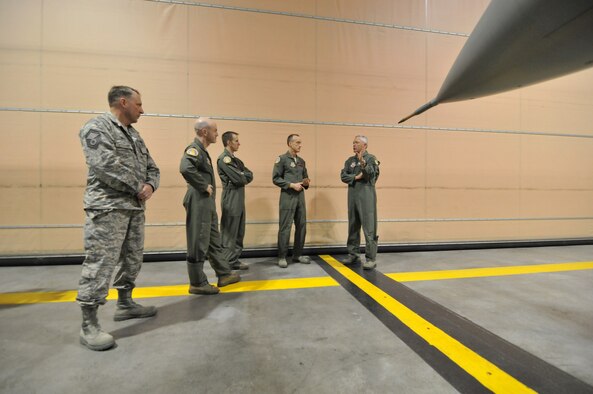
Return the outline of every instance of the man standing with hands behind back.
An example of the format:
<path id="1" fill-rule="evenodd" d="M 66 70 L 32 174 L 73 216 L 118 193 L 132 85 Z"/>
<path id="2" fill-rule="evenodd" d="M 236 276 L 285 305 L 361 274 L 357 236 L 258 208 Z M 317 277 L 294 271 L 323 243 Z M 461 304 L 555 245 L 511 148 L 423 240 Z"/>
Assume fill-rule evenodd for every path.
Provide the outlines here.
<path id="1" fill-rule="evenodd" d="M 368 140 L 366 136 L 358 135 L 353 142 L 353 149 L 354 155 L 347 159 L 341 172 L 341 180 L 348 185 L 348 211 L 349 233 L 347 243 L 347 247 L 349 255 L 344 264 L 353 264 L 359 262 L 360 244 L 360 233 L 361 225 L 365 238 L 365 252 L 366 260 L 363 265 L 364 269 L 374 269 L 376 265 L 376 257 L 378 248 L 376 194 L 375 185 L 379 175 L 379 161 L 371 154 L 367 152 Z"/>
<path id="2" fill-rule="evenodd" d="M 288 151 L 276 159 L 273 171 L 273 183 L 281 189 L 279 205 L 280 209 L 278 241 L 278 266 L 285 269 L 288 265 L 286 259 L 289 243 L 291 229 L 293 221 L 295 225 L 295 234 L 292 261 L 310 265 L 311 259 L 307 256 L 302 256 L 306 233 L 306 210 L 304 190 L 308 189 L 310 182 L 304 160 L 298 156 L 302 146 L 301 137 L 297 134 L 290 134 L 287 139 Z"/>
<path id="3" fill-rule="evenodd" d="M 217 160 L 218 173 L 221 179 L 223 186 L 222 200 L 221 204 L 222 210 L 221 222 L 222 244 L 232 269 L 246 270 L 250 267 L 243 263 L 239 259 L 243 249 L 243 243 L 245 232 L 245 185 L 249 184 L 253 179 L 253 174 L 235 154 L 238 150 L 240 145 L 238 134 L 232 131 L 228 131 L 222 134 L 222 141 L 225 148 Z"/>
<path id="4" fill-rule="evenodd" d="M 232 272 L 223 252 L 220 234 L 218 228 L 218 218 L 215 205 L 216 188 L 213 165 L 207 150 L 209 145 L 215 143 L 218 135 L 216 123 L 209 119 L 200 117 L 195 123 L 194 128 L 197 138 L 186 148 L 180 164 L 180 172 L 188 184 L 188 188 L 183 203 L 186 210 L 187 265 L 190 282 L 189 293 L 206 295 L 219 293 L 219 289 L 209 284 L 208 280 L 203 270 L 204 260 L 208 259 L 218 278 L 218 288 L 240 281 L 240 276 Z"/>

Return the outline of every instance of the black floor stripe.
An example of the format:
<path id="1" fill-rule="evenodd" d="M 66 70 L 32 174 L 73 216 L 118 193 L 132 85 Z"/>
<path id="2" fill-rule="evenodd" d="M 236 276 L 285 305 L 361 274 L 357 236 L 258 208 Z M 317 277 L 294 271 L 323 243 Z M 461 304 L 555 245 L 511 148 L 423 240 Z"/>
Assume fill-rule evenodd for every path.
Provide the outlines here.
<path id="1" fill-rule="evenodd" d="M 360 273 L 363 277 L 439 328 L 529 387 L 541 393 L 593 393 L 593 387 L 584 382 L 511 343 L 452 311 L 425 297 L 406 286 L 376 271 Z M 363 271 L 358 267 L 357 272 Z"/>
<path id="2" fill-rule="evenodd" d="M 350 268 L 355 272 L 439 328 L 529 387 L 541 393 L 593 393 L 593 387 L 571 375 L 529 353 L 416 292 L 404 285 L 395 281 L 375 270 L 366 272 L 358 265 Z M 489 392 L 486 388 L 445 356 L 427 343 L 370 297 L 336 271 L 323 260 L 319 259 L 322 268 L 341 284 L 347 290 L 451 384 L 461 392 L 475 393 L 477 384 L 481 392 Z M 461 375 L 466 375 L 459 382 Z M 434 356 L 435 351 L 440 356 Z"/>
<path id="3" fill-rule="evenodd" d="M 321 267 L 356 299 L 372 313 L 389 329 L 395 334 L 450 384 L 461 393 L 490 393 L 491 391 L 486 388 L 478 381 L 453 362 L 436 348 L 432 346 L 368 295 L 351 282 L 336 271 L 326 262 L 319 258 L 315 258 Z"/>

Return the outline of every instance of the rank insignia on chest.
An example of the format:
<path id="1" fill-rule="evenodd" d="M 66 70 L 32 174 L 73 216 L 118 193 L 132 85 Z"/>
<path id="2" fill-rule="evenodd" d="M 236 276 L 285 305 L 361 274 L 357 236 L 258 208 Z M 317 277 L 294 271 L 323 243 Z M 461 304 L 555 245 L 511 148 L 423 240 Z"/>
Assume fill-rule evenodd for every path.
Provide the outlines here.
<path id="1" fill-rule="evenodd" d="M 231 159 L 229 156 L 225 156 L 223 159 L 223 161 L 226 165 L 227 164 L 231 163 L 232 160 Z"/>
<path id="2" fill-rule="evenodd" d="M 352 162 L 350 166 L 352 168 L 356 167 L 356 162 Z"/>
<path id="3" fill-rule="evenodd" d="M 290 165 L 292 168 L 296 167 L 296 164 L 293 162 L 291 162 Z"/>
<path id="4" fill-rule="evenodd" d="M 199 154 L 197 149 L 195 148 L 188 148 L 185 153 L 190 156 L 195 157 L 199 156 L 197 155 Z"/>

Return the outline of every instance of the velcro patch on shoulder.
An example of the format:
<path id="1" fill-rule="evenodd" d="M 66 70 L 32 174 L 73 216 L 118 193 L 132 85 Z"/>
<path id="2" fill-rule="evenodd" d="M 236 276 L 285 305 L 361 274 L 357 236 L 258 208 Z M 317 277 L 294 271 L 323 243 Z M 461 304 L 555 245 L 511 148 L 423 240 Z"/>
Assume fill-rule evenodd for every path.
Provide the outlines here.
<path id="1" fill-rule="evenodd" d="M 197 157 L 199 153 L 197 149 L 195 148 L 188 148 L 185 153 L 190 156 L 195 157 Z"/>
<path id="2" fill-rule="evenodd" d="M 275 160 L 275 164 L 278 164 L 279 163 L 281 159 L 280 156 L 276 158 L 278 159 Z"/>
<path id="3" fill-rule="evenodd" d="M 92 131 L 87 134 L 85 139 L 87 147 L 91 149 L 97 149 L 101 140 L 101 134 L 97 132 Z"/>
<path id="4" fill-rule="evenodd" d="M 229 156 L 225 156 L 223 159 L 223 161 L 226 165 L 227 164 L 231 163 L 232 160 L 231 159 Z"/>

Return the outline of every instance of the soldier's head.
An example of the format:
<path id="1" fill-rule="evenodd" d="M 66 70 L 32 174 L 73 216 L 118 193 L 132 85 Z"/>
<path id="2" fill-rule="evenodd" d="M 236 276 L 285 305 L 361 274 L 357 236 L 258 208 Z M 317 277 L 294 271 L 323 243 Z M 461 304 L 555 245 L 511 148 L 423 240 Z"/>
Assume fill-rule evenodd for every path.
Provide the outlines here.
<path id="1" fill-rule="evenodd" d="M 301 149 L 302 143 L 300 136 L 297 134 L 290 134 L 287 139 L 287 144 L 292 153 L 299 153 Z"/>
<path id="2" fill-rule="evenodd" d="M 194 125 L 194 129 L 198 138 L 202 143 L 206 147 L 211 144 L 215 143 L 218 136 L 217 124 L 210 119 L 206 117 L 201 117 L 196 120 Z"/>
<path id="3" fill-rule="evenodd" d="M 354 138 L 353 145 L 353 149 L 354 153 L 358 153 L 363 152 L 367 149 L 368 143 L 368 139 L 366 136 L 362 135 L 358 135 Z"/>
<path id="4" fill-rule="evenodd" d="M 238 151 L 240 145 L 238 137 L 238 133 L 237 133 L 233 131 L 226 131 L 222 136 L 222 141 L 224 146 L 232 153 Z"/>
<path id="5" fill-rule="evenodd" d="M 108 93 L 108 100 L 111 111 L 123 125 L 127 126 L 137 122 L 139 118 L 144 112 L 142 106 L 141 96 L 139 91 L 133 88 L 126 86 L 113 86 Z"/>

